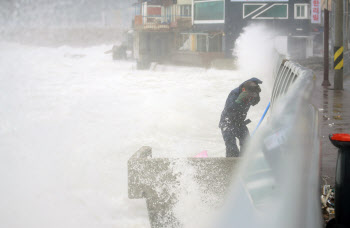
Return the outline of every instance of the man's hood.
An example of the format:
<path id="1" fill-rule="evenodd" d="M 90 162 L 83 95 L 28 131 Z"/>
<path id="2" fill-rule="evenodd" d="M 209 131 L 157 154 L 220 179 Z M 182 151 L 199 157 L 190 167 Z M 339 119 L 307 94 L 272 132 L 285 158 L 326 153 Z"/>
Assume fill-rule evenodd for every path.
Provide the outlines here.
<path id="1" fill-rule="evenodd" d="M 245 81 L 241 84 L 240 85 L 238 88 L 238 90 L 239 94 L 242 90 L 243 84 L 249 81 L 250 81 L 254 82 L 258 84 L 262 84 L 263 82 L 257 78 L 254 77 Z"/>

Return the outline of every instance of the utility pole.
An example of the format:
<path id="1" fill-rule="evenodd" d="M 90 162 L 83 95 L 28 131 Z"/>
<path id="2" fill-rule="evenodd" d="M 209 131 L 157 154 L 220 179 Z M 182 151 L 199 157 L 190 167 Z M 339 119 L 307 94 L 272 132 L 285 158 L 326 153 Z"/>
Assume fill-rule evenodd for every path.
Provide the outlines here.
<path id="1" fill-rule="evenodd" d="M 337 90 L 342 90 L 343 88 L 343 58 L 344 60 L 343 54 L 344 50 L 343 43 L 343 0 L 335 0 L 335 31 L 334 62 L 334 68 L 335 72 L 334 79 L 334 89 Z"/>
<path id="2" fill-rule="evenodd" d="M 329 15 L 328 6 L 328 2 L 327 0 L 327 5 L 325 9 L 324 10 L 324 79 L 322 83 L 322 86 L 329 86 L 331 85 L 329 81 Z"/>
<path id="3" fill-rule="evenodd" d="M 349 35 L 349 0 L 343 0 L 343 9 L 344 7 L 343 14 L 344 12 L 343 19 L 343 27 L 344 45 L 344 52 L 346 52 L 348 51 Z"/>

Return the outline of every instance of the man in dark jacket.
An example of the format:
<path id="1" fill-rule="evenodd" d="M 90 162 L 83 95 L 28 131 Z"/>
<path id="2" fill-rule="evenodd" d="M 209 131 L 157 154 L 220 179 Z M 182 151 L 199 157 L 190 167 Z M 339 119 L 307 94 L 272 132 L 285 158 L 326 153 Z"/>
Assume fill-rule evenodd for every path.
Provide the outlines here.
<path id="1" fill-rule="evenodd" d="M 237 146 L 236 142 L 236 138 L 240 139 L 239 140 L 241 151 L 245 144 L 245 143 L 249 136 L 249 131 L 246 125 L 251 122 L 249 119 L 245 120 L 249 109 L 251 105 L 256 105 L 260 100 L 259 94 L 261 91 L 259 84 L 262 84 L 262 81 L 256 78 L 251 78 L 243 83 L 237 88 L 231 91 L 226 101 L 224 109 L 222 112 L 220 121 L 219 126 L 221 129 L 223 137 L 226 147 L 226 157 L 236 157 L 240 156 L 240 152 Z"/>

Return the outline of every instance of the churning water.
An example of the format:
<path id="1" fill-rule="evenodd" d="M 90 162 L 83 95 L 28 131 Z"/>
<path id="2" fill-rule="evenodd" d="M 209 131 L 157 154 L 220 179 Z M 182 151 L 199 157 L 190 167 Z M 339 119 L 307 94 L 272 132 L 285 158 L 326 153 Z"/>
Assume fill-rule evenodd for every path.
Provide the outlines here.
<path id="1" fill-rule="evenodd" d="M 79 227 L 149 227 L 146 205 L 144 200 L 129 200 L 127 194 L 127 161 L 134 152 L 144 145 L 152 146 L 154 157 L 184 157 L 193 156 L 203 150 L 208 150 L 209 156 L 225 156 L 225 149 L 218 124 L 221 112 L 229 92 L 250 77 L 259 77 L 263 80 L 262 76 L 236 71 L 207 70 L 199 68 L 171 67 L 161 66 L 152 71 L 136 71 L 134 62 L 120 61 L 113 61 L 110 55 L 105 53 L 111 46 L 97 46 L 85 48 L 74 48 L 66 46 L 55 48 L 27 46 L 13 43 L 0 43 L 0 201 L 0 227 L 14 228 Z M 262 102 L 250 110 L 248 117 L 253 121 L 249 126 L 250 130 L 254 129 L 269 100 L 270 94 L 269 86 L 265 83 L 262 87 Z"/>

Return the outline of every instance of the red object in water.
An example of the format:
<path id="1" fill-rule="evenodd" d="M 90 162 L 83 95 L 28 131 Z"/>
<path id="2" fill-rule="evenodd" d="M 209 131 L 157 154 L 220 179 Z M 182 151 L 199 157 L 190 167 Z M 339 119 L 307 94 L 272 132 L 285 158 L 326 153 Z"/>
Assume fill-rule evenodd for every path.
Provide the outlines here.
<path id="1" fill-rule="evenodd" d="M 195 156 L 197 158 L 204 158 L 208 157 L 208 155 L 206 150 L 203 151 Z"/>
<path id="2" fill-rule="evenodd" d="M 338 133 L 340 134 L 333 134 L 331 138 L 332 140 L 346 142 L 350 142 L 350 135 L 348 134 L 342 133 Z"/>

